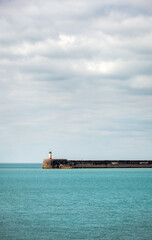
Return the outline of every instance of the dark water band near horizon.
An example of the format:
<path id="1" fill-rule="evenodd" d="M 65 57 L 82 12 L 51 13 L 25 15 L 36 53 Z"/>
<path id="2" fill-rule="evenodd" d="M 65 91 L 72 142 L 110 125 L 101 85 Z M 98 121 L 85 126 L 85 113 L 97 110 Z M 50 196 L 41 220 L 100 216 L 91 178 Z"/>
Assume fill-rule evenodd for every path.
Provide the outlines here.
<path id="1" fill-rule="evenodd" d="M 64 240 L 81 239 L 90 240 L 94 239 L 113 240 L 148 240 L 152 239 L 152 169 L 59 169 L 52 169 L 46 170 L 42 169 L 42 164 L 0 164 L 0 240 Z"/>

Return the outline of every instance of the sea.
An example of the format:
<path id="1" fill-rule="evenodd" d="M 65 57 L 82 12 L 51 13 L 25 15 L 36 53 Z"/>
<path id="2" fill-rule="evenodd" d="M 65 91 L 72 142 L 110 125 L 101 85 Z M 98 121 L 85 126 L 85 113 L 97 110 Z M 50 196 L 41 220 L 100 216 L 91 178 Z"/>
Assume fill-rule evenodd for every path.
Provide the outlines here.
<path id="1" fill-rule="evenodd" d="M 152 240 L 152 169 L 58 169 L 42 169 L 42 164 L 0 164 L 0 240 L 82 240 L 80 239 L 89 240 L 99 239 L 106 240 Z"/>

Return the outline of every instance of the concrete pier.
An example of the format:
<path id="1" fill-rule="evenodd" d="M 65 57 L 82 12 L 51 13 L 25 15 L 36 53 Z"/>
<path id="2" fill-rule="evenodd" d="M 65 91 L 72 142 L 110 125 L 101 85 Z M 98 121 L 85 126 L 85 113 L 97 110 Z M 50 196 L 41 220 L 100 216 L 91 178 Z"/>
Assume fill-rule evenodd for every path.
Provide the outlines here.
<path id="1" fill-rule="evenodd" d="M 152 168 L 152 161 L 142 160 L 76 160 L 58 159 L 44 159 L 43 162 L 43 168 L 45 169 L 49 169 L 70 168 L 110 168 Z"/>

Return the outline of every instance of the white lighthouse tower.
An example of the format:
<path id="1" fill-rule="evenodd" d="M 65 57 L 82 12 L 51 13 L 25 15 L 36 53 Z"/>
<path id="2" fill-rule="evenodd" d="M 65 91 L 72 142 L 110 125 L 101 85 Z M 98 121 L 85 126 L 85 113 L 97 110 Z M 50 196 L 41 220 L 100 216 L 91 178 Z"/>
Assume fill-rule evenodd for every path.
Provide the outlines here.
<path id="1" fill-rule="evenodd" d="M 49 152 L 49 159 L 52 160 L 52 152 Z"/>

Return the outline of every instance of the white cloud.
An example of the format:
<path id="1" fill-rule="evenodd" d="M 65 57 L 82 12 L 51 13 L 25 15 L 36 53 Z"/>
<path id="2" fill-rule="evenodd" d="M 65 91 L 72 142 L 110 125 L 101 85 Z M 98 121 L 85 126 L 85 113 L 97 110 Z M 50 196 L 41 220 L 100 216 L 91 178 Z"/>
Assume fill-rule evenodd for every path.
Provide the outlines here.
<path id="1" fill-rule="evenodd" d="M 141 89 L 147 89 L 152 88 L 152 76 L 138 76 L 134 78 L 135 79 L 130 80 L 130 84 L 132 88 Z"/>

